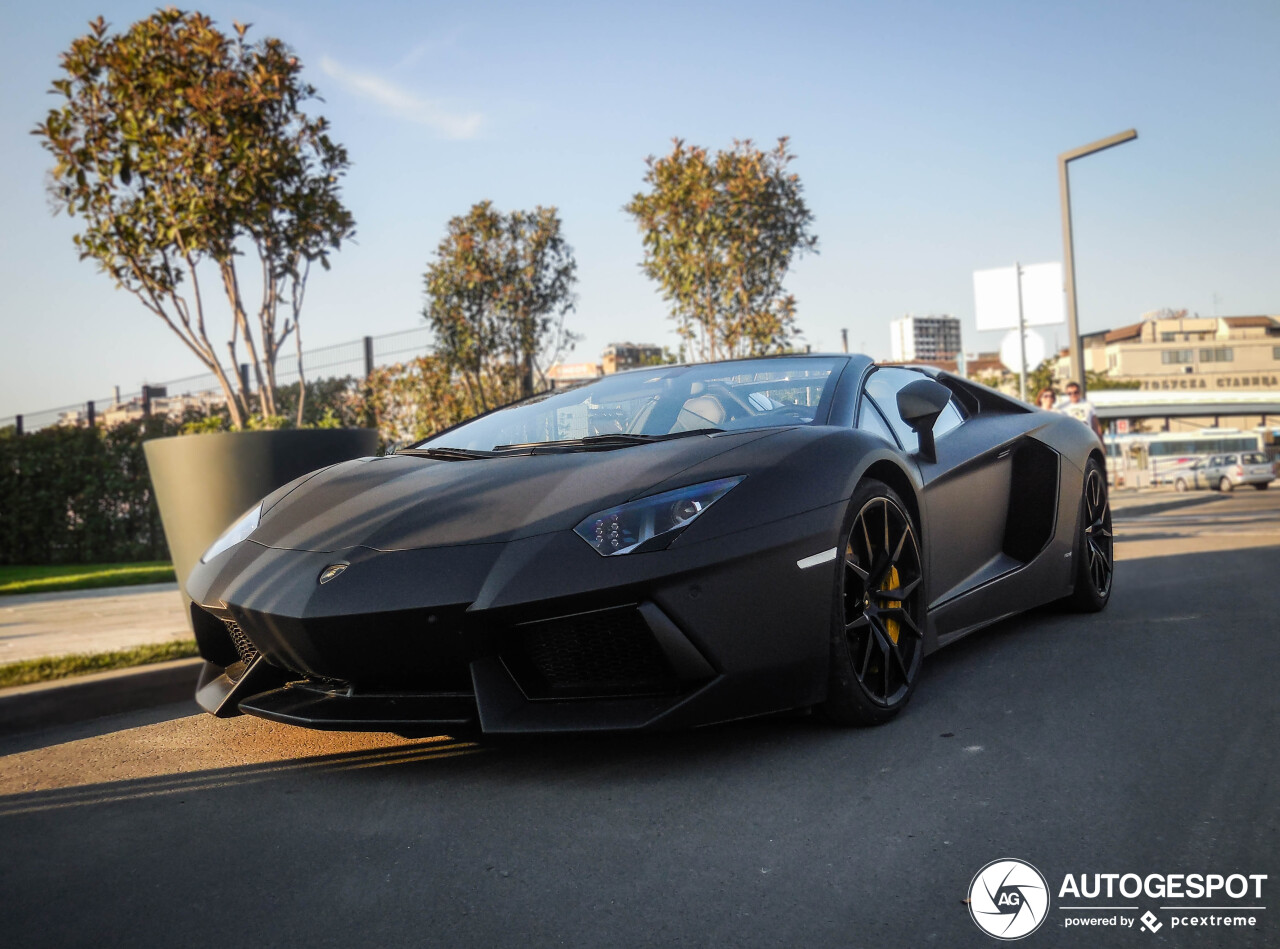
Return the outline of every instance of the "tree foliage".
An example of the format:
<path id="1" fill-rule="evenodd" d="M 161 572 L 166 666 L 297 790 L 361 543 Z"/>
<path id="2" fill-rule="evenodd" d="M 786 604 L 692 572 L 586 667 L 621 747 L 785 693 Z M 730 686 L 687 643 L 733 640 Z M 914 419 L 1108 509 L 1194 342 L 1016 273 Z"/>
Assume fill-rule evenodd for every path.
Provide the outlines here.
<path id="1" fill-rule="evenodd" d="M 624 209 L 634 217 L 644 237 L 643 271 L 659 285 L 691 355 L 703 360 L 786 351 L 798 335 L 795 297 L 784 292 L 783 281 L 795 256 L 817 249 L 817 238 L 809 231 L 814 217 L 803 200 L 800 178 L 788 169 L 795 156 L 789 152 L 785 136 L 771 152 L 762 152 L 749 140 L 735 142 L 733 148 L 710 156 L 706 149 L 675 139 L 672 153 L 661 158 L 648 157 L 645 181 L 650 190 L 635 194 Z"/>
<path id="2" fill-rule="evenodd" d="M 235 38 L 226 37 L 206 15 L 163 9 L 114 36 L 100 17 L 61 57 L 62 76 L 51 85 L 62 101 L 33 132 L 55 159 L 48 184 L 54 207 L 84 221 L 74 240 L 82 259 L 90 259 L 164 322 L 220 381 L 234 425 L 242 426 L 249 413 L 249 393 L 238 386 L 237 364 L 249 361 L 265 413 L 275 415 L 275 362 L 291 333 L 301 355 L 298 324 L 311 264 L 329 267 L 329 254 L 355 233 L 353 219 L 340 201 L 338 181 L 350 164 L 345 149 L 330 139 L 327 120 L 304 115 L 302 107 L 317 91 L 301 79 L 301 65 L 283 41 L 271 38 L 248 44 L 245 25 L 235 24 Z M 230 337 L 211 330 L 201 267 L 211 267 L 230 306 Z M 240 260 L 254 259 L 248 286 L 242 279 Z M 250 302 L 247 287 L 256 282 L 261 297 Z"/>
<path id="3" fill-rule="evenodd" d="M 545 371 L 576 338 L 565 329 L 565 318 L 575 305 L 576 262 L 554 207 L 503 214 L 487 200 L 475 204 L 467 214 L 450 219 L 447 231 L 425 273 L 426 302 L 423 313 L 434 332 L 441 365 L 459 377 L 470 403 L 481 412 L 509 400 L 515 393 L 528 395 L 545 384 Z"/>
<path id="4" fill-rule="evenodd" d="M 401 364 L 377 368 L 366 380 L 362 394 L 361 413 L 367 423 L 377 428 L 383 446 L 399 445 L 420 440 L 475 416 L 483 410 L 472 396 L 472 392 L 515 395 L 518 381 L 514 367 L 502 364 L 481 371 L 480 385 L 471 388 L 458 386 L 455 372 L 447 359 L 439 356 L 422 356 Z"/>
<path id="5" fill-rule="evenodd" d="M 1112 377 L 1105 373 L 1092 370 L 1086 370 L 1086 391 L 1121 390 L 1133 390 L 1140 389 L 1142 384 L 1140 380 Z"/>
<path id="6" fill-rule="evenodd" d="M 1026 381 L 1026 388 L 1027 400 L 1034 404 L 1038 393 L 1045 388 L 1052 388 L 1061 396 L 1061 386 L 1055 382 L 1055 373 L 1057 362 L 1057 358 L 1050 358 L 1042 361 L 1038 366 L 1028 371 Z M 1012 376 L 1016 380 L 1016 372 Z"/>

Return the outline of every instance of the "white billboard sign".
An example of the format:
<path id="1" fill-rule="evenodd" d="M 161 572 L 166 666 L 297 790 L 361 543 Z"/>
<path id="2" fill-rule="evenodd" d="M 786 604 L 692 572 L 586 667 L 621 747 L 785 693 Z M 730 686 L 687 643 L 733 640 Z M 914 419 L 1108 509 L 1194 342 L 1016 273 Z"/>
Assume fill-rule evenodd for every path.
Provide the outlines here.
<path id="1" fill-rule="evenodd" d="M 1018 267 L 1007 267 L 974 272 L 975 314 L 977 331 L 1018 329 Z M 1022 309 L 1025 326 L 1051 325 L 1065 322 L 1065 297 L 1062 267 L 1059 262 L 1021 266 L 1021 287 Z"/>

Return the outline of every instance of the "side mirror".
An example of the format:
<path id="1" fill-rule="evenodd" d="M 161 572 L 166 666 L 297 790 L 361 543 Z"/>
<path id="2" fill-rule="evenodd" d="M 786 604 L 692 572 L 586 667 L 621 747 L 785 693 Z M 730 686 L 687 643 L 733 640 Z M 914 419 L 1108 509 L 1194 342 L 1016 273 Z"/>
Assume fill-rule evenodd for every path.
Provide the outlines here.
<path id="1" fill-rule="evenodd" d="M 936 449 L 933 431 L 935 422 L 952 397 L 950 390 L 934 380 L 923 378 L 903 387 L 897 394 L 897 406 L 900 416 L 916 433 L 919 439 L 919 453 L 930 461 L 936 460 Z"/>

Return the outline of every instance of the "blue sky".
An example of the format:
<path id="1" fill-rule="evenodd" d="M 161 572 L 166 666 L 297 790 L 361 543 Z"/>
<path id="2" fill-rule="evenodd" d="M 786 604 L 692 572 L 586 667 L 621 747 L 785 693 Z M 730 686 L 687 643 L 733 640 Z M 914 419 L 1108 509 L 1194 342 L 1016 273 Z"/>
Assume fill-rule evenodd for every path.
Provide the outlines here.
<path id="1" fill-rule="evenodd" d="M 1092 3 L 672 4 L 384 3 L 216 2 L 199 6 L 229 32 L 232 19 L 254 24 L 249 36 L 277 35 L 294 46 L 326 102 L 318 106 L 354 159 L 344 190 L 359 236 L 310 287 L 302 328 L 308 348 L 420 325 L 421 274 L 449 219 L 485 197 L 504 209 L 556 204 L 579 263 L 578 307 L 569 324 L 585 338 L 568 360 L 594 359 L 611 340 L 675 343 L 662 300 L 639 270 L 640 236 L 620 207 L 642 186 L 645 156 L 667 152 L 673 135 L 716 150 L 744 137 L 765 145 L 789 134 L 821 249 L 796 263 L 789 279 L 805 340 L 817 350 L 838 348 L 845 327 L 852 347 L 887 357 L 891 317 L 947 311 L 963 318 L 967 349 L 995 349 L 999 338 L 973 332 L 972 270 L 1062 257 L 1055 156 L 1068 149 L 1135 126 L 1139 140 L 1074 164 L 1072 174 L 1081 328 L 1118 326 L 1162 305 L 1219 315 L 1280 313 L 1280 9 L 1277 3 Z M 175 336 L 72 249 L 75 220 L 51 215 L 42 188 L 48 158 L 28 132 L 55 100 L 46 94 L 60 54 L 98 13 L 119 29 L 151 12 L 153 4 L 61 2 L 5 8 L 0 46 L 0 417 L 71 403 L 203 370 Z"/>

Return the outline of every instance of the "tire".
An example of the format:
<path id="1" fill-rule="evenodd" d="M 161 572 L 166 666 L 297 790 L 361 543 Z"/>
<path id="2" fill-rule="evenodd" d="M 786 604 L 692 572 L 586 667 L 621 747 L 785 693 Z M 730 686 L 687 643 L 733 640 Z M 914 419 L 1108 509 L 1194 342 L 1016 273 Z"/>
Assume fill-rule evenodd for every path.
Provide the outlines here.
<path id="1" fill-rule="evenodd" d="M 895 717 L 909 701 L 918 680 L 925 644 L 926 587 L 917 526 L 902 499 L 886 484 L 868 479 L 858 486 L 851 499 L 843 529 L 833 609 L 830 675 L 827 697 L 821 708 L 830 719 L 841 725 L 881 725 Z"/>
<path id="2" fill-rule="evenodd" d="M 1078 612 L 1099 612 L 1107 606 L 1112 591 L 1114 575 L 1114 552 L 1111 517 L 1105 479 L 1101 466 L 1095 458 L 1090 458 L 1085 470 L 1078 519 L 1078 530 L 1074 554 L 1076 575 L 1073 592 L 1067 599 L 1067 605 Z"/>
<path id="3" fill-rule="evenodd" d="M 1262 483 L 1255 483 L 1254 485 L 1255 489 L 1260 491 L 1267 490 L 1270 482 L 1264 482 Z"/>
<path id="4" fill-rule="evenodd" d="M 1180 478 L 1176 480 L 1174 487 L 1176 492 L 1183 493 L 1189 489 L 1185 479 Z"/>
<path id="5" fill-rule="evenodd" d="M 1219 480 L 1218 487 L 1219 491 L 1223 493 L 1231 493 L 1233 490 L 1233 483 L 1225 476 Z"/>

